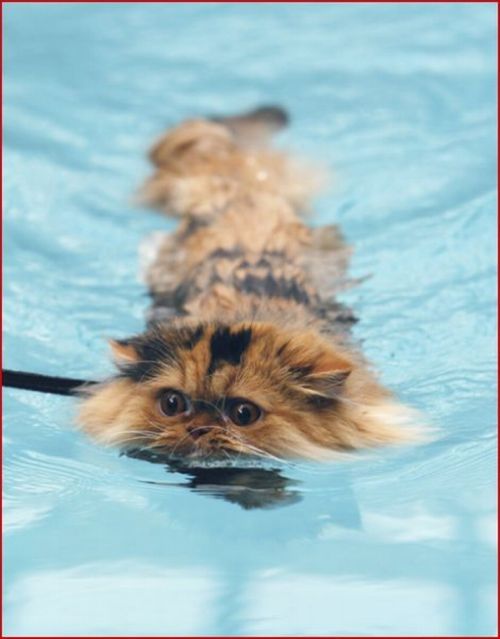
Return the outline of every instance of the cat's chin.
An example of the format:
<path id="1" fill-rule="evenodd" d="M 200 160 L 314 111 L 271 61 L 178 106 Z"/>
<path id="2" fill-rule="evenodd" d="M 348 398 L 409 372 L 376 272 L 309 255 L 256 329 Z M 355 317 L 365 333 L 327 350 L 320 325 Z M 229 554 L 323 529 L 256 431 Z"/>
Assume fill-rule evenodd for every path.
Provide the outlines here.
<path id="1" fill-rule="evenodd" d="M 163 464 L 170 466 L 181 466 L 185 468 L 225 468 L 229 467 L 242 468 L 268 468 L 274 464 L 272 459 L 268 461 L 264 458 L 253 455 L 246 454 L 246 455 L 236 453 L 232 455 L 224 454 L 219 451 L 207 451 L 193 450 L 191 453 L 179 454 L 167 449 L 155 449 L 144 447 L 142 448 L 127 448 L 121 450 L 121 454 L 130 457 L 154 463 Z"/>

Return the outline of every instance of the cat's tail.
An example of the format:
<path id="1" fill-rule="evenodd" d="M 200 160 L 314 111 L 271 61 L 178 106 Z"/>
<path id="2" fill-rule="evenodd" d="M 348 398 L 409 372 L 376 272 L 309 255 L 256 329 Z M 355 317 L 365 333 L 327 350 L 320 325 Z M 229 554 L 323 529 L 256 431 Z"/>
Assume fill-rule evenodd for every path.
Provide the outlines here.
<path id="1" fill-rule="evenodd" d="M 227 116 L 213 116 L 209 118 L 212 121 L 223 125 L 229 129 L 240 144 L 247 144 L 254 145 L 264 143 L 274 134 L 287 126 L 290 121 L 289 115 L 285 109 L 279 106 L 273 105 L 263 105 L 252 110 L 239 115 Z"/>

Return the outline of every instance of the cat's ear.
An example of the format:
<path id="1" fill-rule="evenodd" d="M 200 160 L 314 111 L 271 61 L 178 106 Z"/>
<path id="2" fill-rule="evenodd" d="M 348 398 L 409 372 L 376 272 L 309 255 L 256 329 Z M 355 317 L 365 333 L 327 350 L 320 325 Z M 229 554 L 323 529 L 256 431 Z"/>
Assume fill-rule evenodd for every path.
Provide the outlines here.
<path id="1" fill-rule="evenodd" d="M 353 364 L 343 353 L 338 351 L 329 344 L 318 345 L 317 337 L 311 340 L 307 334 L 290 340 L 279 349 L 279 356 L 282 362 L 288 366 L 295 383 L 307 397 L 332 400 L 338 397 L 343 393 L 346 382 L 353 369 Z"/>
<path id="2" fill-rule="evenodd" d="M 342 394 L 346 381 L 352 371 L 349 369 L 339 369 L 318 373 L 312 373 L 303 377 L 301 386 L 304 393 L 312 397 L 328 399 L 334 399 L 338 397 Z"/>
<path id="3" fill-rule="evenodd" d="M 333 399 L 341 394 L 344 388 L 346 381 L 352 370 L 352 365 L 346 358 L 333 350 L 328 350 L 323 352 L 313 360 L 310 374 L 306 375 L 304 382 L 304 388 L 310 392 L 324 398 Z"/>
<path id="4" fill-rule="evenodd" d="M 133 340 L 122 339 L 122 340 L 109 339 L 108 341 L 114 360 L 118 365 L 125 364 L 134 363 L 140 360 L 140 355 L 137 349 L 137 346 Z"/>

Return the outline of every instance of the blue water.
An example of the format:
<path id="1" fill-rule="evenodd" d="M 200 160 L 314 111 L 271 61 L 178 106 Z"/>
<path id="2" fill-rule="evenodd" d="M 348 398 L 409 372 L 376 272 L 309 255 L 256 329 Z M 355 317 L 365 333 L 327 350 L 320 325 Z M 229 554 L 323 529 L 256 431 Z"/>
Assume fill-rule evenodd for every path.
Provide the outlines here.
<path id="1" fill-rule="evenodd" d="M 148 297 L 137 276 L 139 240 L 152 230 L 171 228 L 172 222 L 133 208 L 130 197 L 148 171 L 144 151 L 163 128 L 190 115 L 238 111 L 265 101 L 287 105 L 294 122 L 280 143 L 328 164 L 334 175 L 331 189 L 317 201 L 315 223 L 339 222 L 356 250 L 351 273 L 372 276 L 343 296 L 361 318 L 355 333 L 387 382 L 402 398 L 423 410 L 440 435 L 422 447 L 374 454 L 334 466 L 284 466 L 277 484 L 257 490 L 191 485 L 187 476 L 96 446 L 73 428 L 74 400 L 14 390 L 5 391 L 5 571 L 5 634 L 10 635 L 312 634 L 345 635 L 493 635 L 496 627 L 495 221 L 496 201 L 496 7 L 491 4 L 249 5 L 5 4 L 4 365 L 19 369 L 94 379 L 111 371 L 104 338 L 141 330 Z"/>

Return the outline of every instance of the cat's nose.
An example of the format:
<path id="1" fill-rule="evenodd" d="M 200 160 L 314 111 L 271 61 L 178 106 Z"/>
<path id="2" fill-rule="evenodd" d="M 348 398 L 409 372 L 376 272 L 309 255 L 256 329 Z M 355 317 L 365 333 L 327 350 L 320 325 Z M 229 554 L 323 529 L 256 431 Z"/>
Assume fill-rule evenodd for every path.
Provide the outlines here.
<path id="1" fill-rule="evenodd" d="M 188 428 L 187 426 L 187 431 L 192 438 L 196 440 L 197 439 L 202 436 L 210 432 L 211 428 L 210 426 L 206 427 L 193 426 L 189 426 Z"/>

